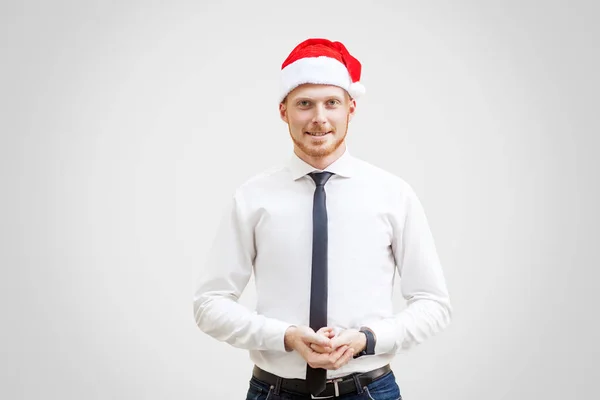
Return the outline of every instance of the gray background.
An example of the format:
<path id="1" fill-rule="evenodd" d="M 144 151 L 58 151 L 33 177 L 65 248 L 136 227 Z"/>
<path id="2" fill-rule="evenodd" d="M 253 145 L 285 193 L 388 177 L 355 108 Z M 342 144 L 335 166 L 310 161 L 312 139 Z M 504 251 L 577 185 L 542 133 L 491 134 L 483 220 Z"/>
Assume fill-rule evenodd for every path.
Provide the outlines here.
<path id="1" fill-rule="evenodd" d="M 277 116 L 278 68 L 294 45 L 311 36 L 341 40 L 363 64 L 363 82 L 367 89 L 348 132 L 351 153 L 402 177 L 413 186 L 424 204 L 444 267 L 455 311 L 453 323 L 446 331 L 407 353 L 398 355 L 393 364 L 405 400 L 448 399 L 589 399 L 598 397 L 598 297 L 598 163 L 599 17 L 595 2 L 474 1 L 402 2 L 191 2 L 20 1 L 0 5 L 0 171 L 1 177 L 0 274 L 0 399 L 244 399 L 251 368 L 247 353 L 211 339 L 195 328 L 192 310 L 192 292 L 223 207 L 235 187 L 252 175 L 289 157 L 292 148 L 285 124 Z M 252 308 L 255 297 L 251 282 L 241 301 Z M 397 290 L 396 309 L 405 307 Z"/>

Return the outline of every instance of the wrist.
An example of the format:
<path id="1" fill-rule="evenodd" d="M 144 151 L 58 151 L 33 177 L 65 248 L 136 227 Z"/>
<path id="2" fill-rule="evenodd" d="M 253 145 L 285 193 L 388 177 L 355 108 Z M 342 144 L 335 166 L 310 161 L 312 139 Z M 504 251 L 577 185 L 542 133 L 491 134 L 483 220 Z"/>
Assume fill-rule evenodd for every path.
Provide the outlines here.
<path id="1" fill-rule="evenodd" d="M 295 334 L 297 330 L 297 326 L 291 326 L 286 329 L 284 336 L 284 345 L 285 349 L 287 352 L 291 352 L 294 348 L 293 344 L 294 342 Z"/>
<path id="2" fill-rule="evenodd" d="M 359 331 L 362 335 L 361 336 L 361 345 L 362 349 L 353 357 L 356 358 L 367 355 L 373 355 L 375 354 L 374 350 L 376 341 L 375 336 L 372 330 L 366 327 L 362 327 Z M 364 341 L 364 347 L 363 344 L 363 339 Z"/>
<path id="3" fill-rule="evenodd" d="M 358 349 L 357 350 L 354 354 L 358 354 L 366 350 L 367 342 L 367 336 L 363 331 L 359 331 Z"/>

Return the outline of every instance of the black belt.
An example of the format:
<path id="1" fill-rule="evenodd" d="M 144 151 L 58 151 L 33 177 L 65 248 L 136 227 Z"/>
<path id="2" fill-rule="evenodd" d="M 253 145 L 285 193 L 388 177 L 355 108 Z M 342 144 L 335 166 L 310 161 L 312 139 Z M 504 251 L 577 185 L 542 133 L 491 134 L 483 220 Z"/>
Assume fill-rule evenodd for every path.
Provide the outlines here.
<path id="1" fill-rule="evenodd" d="M 358 379 L 361 388 L 371 383 L 377 379 L 392 371 L 389 364 L 380 368 L 366 372 L 353 374 L 338 378 L 327 380 L 326 389 L 317 396 L 313 396 L 314 399 L 339 397 L 339 396 L 350 393 L 356 393 L 357 389 L 354 376 Z M 281 380 L 280 388 L 285 390 L 303 394 L 310 394 L 305 380 L 299 379 L 290 379 L 282 378 L 261 369 L 255 365 L 253 372 L 253 377 L 270 385 L 276 386 L 278 380 Z"/>

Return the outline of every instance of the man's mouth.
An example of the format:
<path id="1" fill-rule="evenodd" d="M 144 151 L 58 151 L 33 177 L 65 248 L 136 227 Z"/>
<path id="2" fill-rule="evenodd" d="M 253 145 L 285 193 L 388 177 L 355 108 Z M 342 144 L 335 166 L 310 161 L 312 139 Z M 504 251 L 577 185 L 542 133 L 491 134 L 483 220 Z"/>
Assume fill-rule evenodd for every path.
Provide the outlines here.
<path id="1" fill-rule="evenodd" d="M 304 133 L 312 136 L 317 137 L 323 136 L 329 133 L 331 133 L 331 131 L 327 131 L 329 132 L 306 132 Z"/>

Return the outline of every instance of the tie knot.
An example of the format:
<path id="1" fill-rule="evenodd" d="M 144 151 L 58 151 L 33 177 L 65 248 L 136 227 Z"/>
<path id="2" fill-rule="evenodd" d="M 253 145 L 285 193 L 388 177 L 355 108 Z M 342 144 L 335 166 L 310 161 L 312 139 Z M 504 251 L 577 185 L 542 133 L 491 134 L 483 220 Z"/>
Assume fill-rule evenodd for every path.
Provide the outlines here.
<path id="1" fill-rule="evenodd" d="M 309 174 L 311 177 L 315 182 L 317 186 L 324 186 L 328 180 L 333 174 L 334 173 L 328 172 L 322 172 L 318 173 L 314 172 L 316 173 L 311 173 Z"/>

